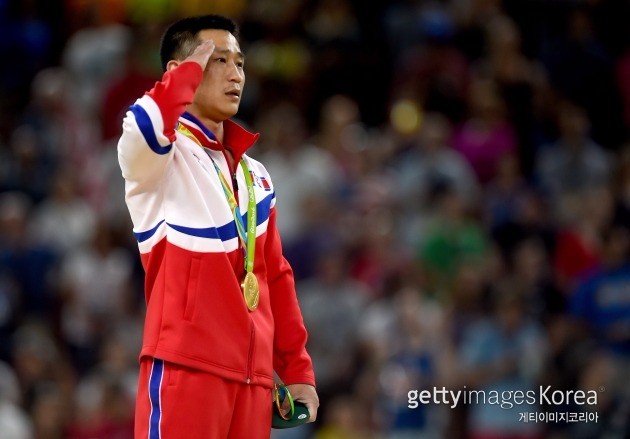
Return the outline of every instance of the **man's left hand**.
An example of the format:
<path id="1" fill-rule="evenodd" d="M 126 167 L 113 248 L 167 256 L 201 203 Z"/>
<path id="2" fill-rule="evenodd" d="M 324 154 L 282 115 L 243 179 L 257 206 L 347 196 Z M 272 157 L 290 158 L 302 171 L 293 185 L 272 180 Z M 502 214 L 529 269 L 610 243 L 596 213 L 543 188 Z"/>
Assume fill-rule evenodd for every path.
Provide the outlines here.
<path id="1" fill-rule="evenodd" d="M 310 416 L 308 422 L 314 422 L 317 416 L 317 412 L 319 405 L 319 399 L 315 387 L 307 384 L 293 384 L 289 385 L 286 385 L 294 400 L 304 403 L 309 411 Z"/>

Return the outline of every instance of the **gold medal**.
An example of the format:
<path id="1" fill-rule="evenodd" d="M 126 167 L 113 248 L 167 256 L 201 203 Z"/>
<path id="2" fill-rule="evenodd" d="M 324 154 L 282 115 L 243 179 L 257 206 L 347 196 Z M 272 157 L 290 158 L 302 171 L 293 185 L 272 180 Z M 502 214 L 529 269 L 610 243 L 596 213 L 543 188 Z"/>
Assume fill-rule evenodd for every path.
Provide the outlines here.
<path id="1" fill-rule="evenodd" d="M 259 301 L 259 288 L 257 279 L 253 272 L 248 272 L 245 277 L 241 286 L 246 304 L 250 311 L 254 311 L 258 307 Z"/>

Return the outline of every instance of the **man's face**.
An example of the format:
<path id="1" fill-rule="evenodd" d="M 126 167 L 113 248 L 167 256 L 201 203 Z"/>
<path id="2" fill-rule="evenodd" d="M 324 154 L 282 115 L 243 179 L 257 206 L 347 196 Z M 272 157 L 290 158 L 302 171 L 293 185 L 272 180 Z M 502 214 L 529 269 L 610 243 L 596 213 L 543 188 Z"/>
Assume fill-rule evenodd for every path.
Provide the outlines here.
<path id="1" fill-rule="evenodd" d="M 219 122 L 228 119 L 237 113 L 245 81 L 245 76 L 243 68 L 244 58 L 236 39 L 229 31 L 212 29 L 199 32 L 198 37 L 199 41 L 213 40 L 215 47 L 214 51 L 209 60 L 204 73 L 202 81 L 197 89 L 193 100 L 193 104 L 201 116 L 206 117 L 214 121 Z"/>

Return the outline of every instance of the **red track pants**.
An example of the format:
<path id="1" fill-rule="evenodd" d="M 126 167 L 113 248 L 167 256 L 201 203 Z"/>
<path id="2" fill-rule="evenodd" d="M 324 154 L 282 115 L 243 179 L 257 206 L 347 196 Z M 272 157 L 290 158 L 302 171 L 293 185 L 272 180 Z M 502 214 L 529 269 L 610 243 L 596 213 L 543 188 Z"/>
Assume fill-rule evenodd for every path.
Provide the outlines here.
<path id="1" fill-rule="evenodd" d="M 269 439 L 271 430 L 271 389 L 225 380 L 212 374 L 179 366 L 157 359 L 146 357 L 141 361 L 135 419 L 135 439 Z"/>

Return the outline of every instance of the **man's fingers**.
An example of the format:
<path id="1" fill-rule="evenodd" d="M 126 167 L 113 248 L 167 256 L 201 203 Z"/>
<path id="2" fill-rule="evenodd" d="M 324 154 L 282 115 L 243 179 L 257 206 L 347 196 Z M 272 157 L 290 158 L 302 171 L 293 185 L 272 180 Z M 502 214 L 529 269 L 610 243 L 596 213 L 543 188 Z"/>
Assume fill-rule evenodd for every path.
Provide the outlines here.
<path id="1" fill-rule="evenodd" d="M 310 416 L 308 422 L 313 422 L 316 420 L 317 416 L 317 412 L 318 408 L 317 407 L 314 403 L 310 402 L 305 402 L 306 407 L 309 411 Z"/>
<path id="2" fill-rule="evenodd" d="M 192 53 L 198 52 L 213 51 L 215 46 L 214 41 L 210 39 L 211 40 L 205 40 L 200 43 L 195 49 L 196 50 Z"/>
<path id="3" fill-rule="evenodd" d="M 215 48 L 214 40 L 204 40 L 196 47 L 191 55 L 187 59 L 187 61 L 193 61 L 197 63 L 205 70 L 207 63 Z"/>
<path id="4" fill-rule="evenodd" d="M 291 405 L 288 397 L 286 398 L 284 398 L 284 400 L 282 403 L 282 407 L 281 407 L 283 416 L 284 415 L 288 415 L 289 414 L 291 409 Z"/>

